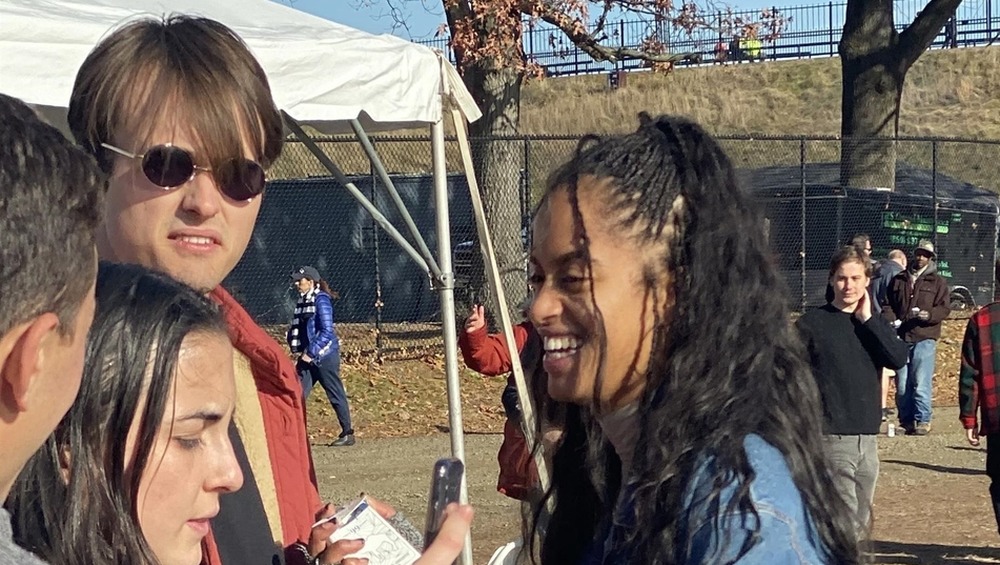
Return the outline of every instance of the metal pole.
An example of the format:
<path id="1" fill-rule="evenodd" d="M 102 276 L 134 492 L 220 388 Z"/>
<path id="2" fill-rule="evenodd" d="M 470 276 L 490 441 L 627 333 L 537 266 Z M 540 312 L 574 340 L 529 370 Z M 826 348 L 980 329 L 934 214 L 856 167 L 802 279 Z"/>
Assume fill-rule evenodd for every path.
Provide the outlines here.
<path id="1" fill-rule="evenodd" d="M 373 218 L 392 238 L 418 265 L 423 271 L 431 272 L 427 263 L 423 258 L 354 184 L 346 176 L 340 169 L 318 146 L 301 127 L 295 119 L 282 110 L 281 114 L 284 119 L 285 123 L 307 148 L 335 178 L 362 206 Z"/>
<path id="2" fill-rule="evenodd" d="M 350 120 L 350 124 L 357 138 L 361 144 L 375 170 L 378 174 L 408 229 L 411 237 L 418 247 L 430 268 L 430 272 L 435 276 L 440 277 L 441 271 L 397 190 L 378 156 L 370 139 L 358 120 Z"/>
<path id="3" fill-rule="evenodd" d="M 987 34 L 986 40 L 991 43 L 993 37 L 992 30 L 992 0 L 986 0 L 986 12 Z"/>
<path id="4" fill-rule="evenodd" d="M 487 224 L 481 195 L 474 171 L 464 118 L 457 109 L 451 110 L 470 192 L 470 196 L 482 253 L 484 258 L 485 270 L 490 287 L 499 305 L 505 304 L 506 300 L 491 236 Z M 522 428 L 527 445 L 536 445 L 534 424 L 536 411 L 534 400 L 529 390 L 520 359 L 520 354 L 517 349 L 509 309 L 500 306 L 497 311 L 504 335 L 522 413 Z M 548 491 L 550 481 L 547 464 L 541 449 L 533 453 L 542 492 Z M 548 516 L 554 508 L 554 498 L 549 497 L 547 505 Z M 547 515 L 541 520 L 544 524 L 547 520 Z"/>
<path id="5" fill-rule="evenodd" d="M 931 185 L 932 189 L 933 209 L 933 223 L 932 227 L 933 241 L 936 253 L 941 253 L 938 249 L 938 198 L 937 187 L 938 165 L 938 143 L 935 139 L 932 143 L 932 181 Z"/>
<path id="6" fill-rule="evenodd" d="M 527 37 L 528 35 L 528 53 L 531 57 L 535 57 L 534 45 L 534 41 L 533 41 L 535 30 L 531 28 L 526 26 L 522 26 L 522 29 L 528 29 Z"/>
<path id="7" fill-rule="evenodd" d="M 451 235 L 443 121 L 439 121 L 431 125 L 434 186 L 437 225 L 438 251 L 442 273 L 438 285 L 443 333 L 451 444 L 453 456 L 465 463 L 462 411 L 457 353 L 458 350 L 454 293 L 454 277 L 452 259 Z M 472 565 L 471 532 L 466 541 L 460 560 L 463 565 Z M 468 503 L 467 474 L 462 474 L 461 503 Z"/>
<path id="8" fill-rule="evenodd" d="M 800 253 L 800 293 L 801 298 L 800 307 L 800 311 L 804 314 L 807 304 L 806 265 L 806 237 L 807 233 L 806 224 L 806 181 L 805 174 L 806 152 L 806 144 L 805 139 L 801 139 L 800 144 Z"/>
<path id="9" fill-rule="evenodd" d="M 772 49 L 772 59 L 777 60 L 777 44 L 778 38 L 773 36 L 771 43 Z M 772 17 L 777 17 L 778 12 L 778 8 L 772 5 Z"/>
<path id="10" fill-rule="evenodd" d="M 522 178 L 521 209 L 521 229 L 527 231 L 529 228 L 530 223 L 531 189 L 530 164 L 531 153 L 530 152 L 530 139 L 526 136 L 523 141 L 523 152 L 524 172 Z"/>
<path id="11" fill-rule="evenodd" d="M 383 347 L 382 314 L 383 306 L 381 280 L 380 257 L 380 231 L 377 223 L 373 218 L 372 223 L 373 249 L 374 269 L 375 299 L 376 353 L 376 359 L 379 364 L 383 363 Z M 376 173 L 373 166 L 370 161 L 370 169 L 372 182 L 371 193 L 371 200 L 374 202 L 376 198 L 376 189 L 375 184 L 377 181 Z"/>
<path id="12" fill-rule="evenodd" d="M 829 34 L 830 54 L 831 58 L 834 54 L 834 33 L 833 10 L 833 2 L 831 1 L 828 5 L 828 28 Z"/>

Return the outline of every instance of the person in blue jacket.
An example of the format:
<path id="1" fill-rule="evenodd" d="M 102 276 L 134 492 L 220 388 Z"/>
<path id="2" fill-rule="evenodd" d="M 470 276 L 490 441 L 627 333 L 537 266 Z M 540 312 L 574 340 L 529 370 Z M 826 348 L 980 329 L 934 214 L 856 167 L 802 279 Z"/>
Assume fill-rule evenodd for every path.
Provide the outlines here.
<path id="1" fill-rule="evenodd" d="M 340 376 L 340 361 L 339 342 L 334 325 L 334 311 L 332 300 L 335 294 L 312 266 L 303 266 L 292 271 L 291 278 L 300 295 L 294 311 L 294 317 L 287 334 L 287 341 L 292 354 L 298 355 L 296 367 L 301 380 L 304 398 L 308 397 L 314 385 L 318 382 L 323 388 L 335 412 L 342 430 L 339 437 L 331 445 L 336 447 L 355 445 L 355 440 L 346 390 Z"/>
<path id="2" fill-rule="evenodd" d="M 528 517 L 528 540 L 539 564 L 658 564 L 665 565 L 768 564 L 853 564 L 861 561 L 853 515 L 837 489 L 829 456 L 823 449 L 820 394 L 800 339 L 790 324 L 785 286 L 772 258 L 760 211 L 739 185 L 732 163 L 716 141 L 696 124 L 680 117 L 640 115 L 638 130 L 628 135 L 583 138 L 572 158 L 553 173 L 535 213 L 530 254 L 532 296 L 529 317 L 542 340 L 544 392 L 534 391 L 538 414 L 552 413 L 563 434 L 552 452 L 551 483 Z"/>

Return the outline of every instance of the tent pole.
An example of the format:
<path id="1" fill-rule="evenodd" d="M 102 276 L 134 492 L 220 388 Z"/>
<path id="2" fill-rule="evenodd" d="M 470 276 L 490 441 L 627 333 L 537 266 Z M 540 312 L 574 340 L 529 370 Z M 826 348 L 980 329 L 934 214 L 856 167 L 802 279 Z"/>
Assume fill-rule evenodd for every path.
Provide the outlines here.
<path id="1" fill-rule="evenodd" d="M 452 261 L 451 235 L 443 121 L 437 121 L 431 127 L 435 205 L 438 245 L 438 252 L 442 274 L 438 284 L 444 347 L 451 444 L 453 456 L 465 463 L 464 434 L 457 355 L 458 350 L 454 293 L 454 277 Z M 463 565 L 472 565 L 471 533 L 467 536 L 460 560 Z M 461 502 L 468 503 L 467 473 L 462 476 Z"/>
<path id="2" fill-rule="evenodd" d="M 485 270 L 491 289 L 500 307 L 498 312 L 507 347 L 515 382 L 518 390 L 518 398 L 522 411 L 522 426 L 527 445 L 534 446 L 535 440 L 535 414 L 536 408 L 528 386 L 514 336 L 510 313 L 502 305 L 506 304 L 505 292 L 502 286 L 491 235 L 486 222 L 484 207 L 475 175 L 470 146 L 464 120 L 458 110 L 451 110 L 468 183 L 481 251 L 485 264 Z M 539 449 L 534 454 L 541 489 L 547 492 L 550 480 L 545 459 L 542 453 Z"/>
<path id="3" fill-rule="evenodd" d="M 340 169 L 316 144 L 301 127 L 297 121 L 282 109 L 281 114 L 285 123 L 306 147 L 349 193 L 358 201 L 379 225 L 418 265 L 424 271 L 430 273 L 431 271 L 426 261 L 395 228 L 389 221 L 347 177 Z"/>
<path id="4" fill-rule="evenodd" d="M 358 120 L 354 119 L 349 122 L 358 140 L 368 156 L 385 188 L 389 194 L 409 231 L 410 235 L 430 267 L 430 271 L 433 276 L 440 279 L 442 272 L 424 240 L 406 206 L 393 183 L 367 134 Z"/>
<path id="5" fill-rule="evenodd" d="M 548 491 L 551 480 L 543 449 L 535 449 L 535 421 L 536 407 L 525 377 L 519 353 L 516 346 L 510 314 L 504 306 L 506 301 L 492 240 L 486 221 L 484 208 L 476 179 L 466 125 L 463 116 L 456 110 L 451 110 L 469 189 L 481 251 L 485 264 L 485 270 L 490 287 L 500 307 L 498 312 L 507 347 L 522 413 L 521 428 L 527 444 L 532 450 L 532 456 L 538 473 L 539 485 L 543 493 Z M 545 511 L 541 514 L 539 525 L 541 531 L 545 531 L 555 506 L 555 497 L 551 496 L 547 499 Z"/>

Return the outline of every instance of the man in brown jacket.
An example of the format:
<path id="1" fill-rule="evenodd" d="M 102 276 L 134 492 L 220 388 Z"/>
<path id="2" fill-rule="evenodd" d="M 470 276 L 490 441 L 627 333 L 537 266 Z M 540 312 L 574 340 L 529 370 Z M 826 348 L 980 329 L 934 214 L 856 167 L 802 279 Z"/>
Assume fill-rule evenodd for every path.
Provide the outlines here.
<path id="1" fill-rule="evenodd" d="M 907 365 L 897 371 L 897 386 L 896 401 L 900 426 L 910 435 L 925 435 L 929 433 L 932 414 L 932 384 L 935 365 L 936 343 L 940 336 L 942 323 L 950 312 L 948 284 L 937 271 L 935 247 L 929 240 L 921 240 L 916 247 L 908 269 L 903 270 L 890 281 L 887 294 L 889 308 L 883 310 L 883 315 L 895 326 L 900 337 L 909 345 L 909 355 Z"/>

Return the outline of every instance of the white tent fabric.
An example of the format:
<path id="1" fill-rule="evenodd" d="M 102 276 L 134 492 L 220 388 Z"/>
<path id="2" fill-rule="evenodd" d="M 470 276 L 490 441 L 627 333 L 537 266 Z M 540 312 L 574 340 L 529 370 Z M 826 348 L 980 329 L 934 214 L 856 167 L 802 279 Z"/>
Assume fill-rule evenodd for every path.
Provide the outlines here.
<path id="1" fill-rule="evenodd" d="M 276 104 L 298 120 L 324 131 L 342 130 L 346 120 L 359 119 L 368 130 L 423 126 L 441 121 L 444 85 L 469 121 L 475 121 L 481 113 L 453 67 L 434 50 L 388 35 L 373 35 L 308 14 L 270 0 L 0 0 L 0 91 L 38 106 L 65 108 L 77 70 L 90 50 L 111 30 L 138 16 L 161 16 L 175 12 L 205 16 L 229 25 L 246 41 L 268 74 Z"/>

